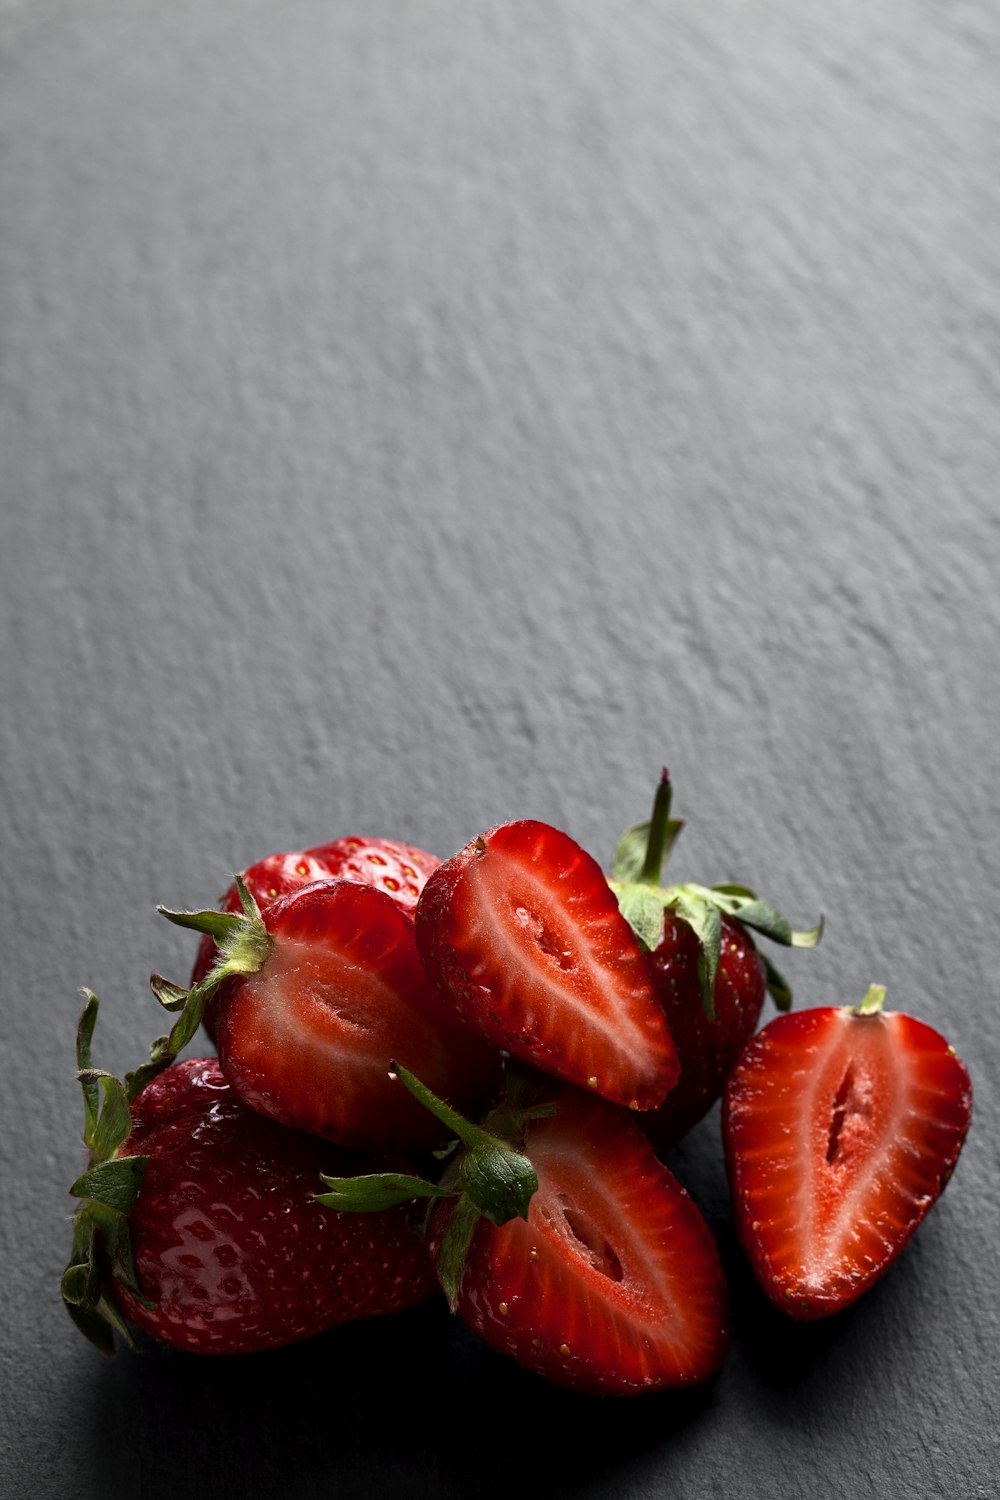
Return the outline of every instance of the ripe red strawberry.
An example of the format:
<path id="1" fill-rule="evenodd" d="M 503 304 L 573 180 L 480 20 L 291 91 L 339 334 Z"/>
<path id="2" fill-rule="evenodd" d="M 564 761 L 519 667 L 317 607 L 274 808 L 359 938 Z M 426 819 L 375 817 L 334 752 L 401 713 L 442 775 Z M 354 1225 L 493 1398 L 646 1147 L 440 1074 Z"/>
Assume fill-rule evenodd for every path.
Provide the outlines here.
<path id="1" fill-rule="evenodd" d="M 678 1082 L 661 1107 L 640 1117 L 640 1123 L 658 1150 L 667 1151 L 702 1117 L 721 1094 L 726 1079 L 758 1022 L 766 993 L 765 968 L 751 938 L 734 918 L 721 917 L 720 952 L 713 996 L 713 1014 L 709 1018 L 704 1008 L 698 970 L 700 944 L 692 926 L 669 908 L 664 913 L 664 936 L 649 957 L 657 995 L 668 1021 L 682 1067 Z"/>
<path id="2" fill-rule="evenodd" d="M 240 1102 L 213 1059 L 186 1059 L 157 1074 L 131 1102 L 123 1084 L 89 1068 L 89 1040 L 97 1005 L 92 998 L 81 1027 L 84 1092 L 88 1102 L 87 1140 L 94 1165 L 71 1189 L 83 1201 L 74 1224 L 74 1252 L 62 1285 L 68 1309 L 82 1330 L 107 1353 L 113 1353 L 112 1327 L 130 1338 L 130 1326 L 187 1351 L 224 1354 L 248 1352 L 293 1342 L 352 1320 L 391 1312 L 422 1302 L 437 1286 L 425 1246 L 409 1225 L 404 1207 L 361 1218 L 323 1206 L 314 1199 L 321 1171 L 363 1172 L 366 1159 L 266 1120 Z M 97 1111 L 100 1078 L 106 1091 L 104 1109 Z"/>
<path id="3" fill-rule="evenodd" d="M 683 824 L 670 818 L 671 786 L 665 769 L 658 787 L 651 821 L 629 830 L 619 844 L 612 870 L 612 887 L 648 956 L 654 990 L 673 1035 L 680 1065 L 680 1079 L 660 1107 L 641 1116 L 641 1124 L 659 1151 L 666 1152 L 701 1118 L 720 1095 L 726 1078 L 757 1025 L 767 989 L 782 1010 L 791 1005 L 791 991 L 773 965 L 757 949 L 747 928 L 786 945 L 812 946 L 820 939 L 822 924 L 808 932 L 795 932 L 781 915 L 741 885 L 708 887 L 691 884 L 663 887 L 660 882 L 664 862 Z"/>
<path id="4" fill-rule="evenodd" d="M 542 823 L 525 819 L 491 829 L 431 873 L 418 904 L 415 925 L 418 946 L 427 974 L 465 1019 L 495 1044 L 540 1069 L 633 1108 L 650 1108 L 660 1102 L 677 1077 L 677 1061 L 667 1025 L 654 997 L 644 958 L 597 864 L 568 835 Z"/>
<path id="5" fill-rule="evenodd" d="M 207 999 L 216 997 L 217 1045 L 223 1073 L 247 1104 L 280 1122 L 358 1149 L 428 1150 L 441 1142 L 437 1123 L 390 1076 L 390 1062 L 396 1058 L 425 1078 L 429 1086 L 463 1110 L 479 1112 L 493 1100 L 499 1080 L 499 1055 L 468 1029 L 437 995 L 421 970 L 412 924 L 387 894 L 373 887 L 342 880 L 312 884 L 279 897 L 261 913 L 243 886 L 244 914 L 166 913 L 177 923 L 211 933 L 220 946 L 220 962 L 203 982 L 188 993 L 157 985 L 162 999 L 182 1013 L 169 1038 L 154 1049 L 154 1066 L 178 1052 L 195 1030 Z"/>
<path id="6" fill-rule="evenodd" d="M 854 1302 L 895 1260 L 947 1183 L 961 1149 L 971 1117 L 971 1087 L 967 1071 L 945 1039 L 927 1025 L 902 1013 L 882 1012 L 885 989 L 874 985 L 858 1008 L 821 1008 L 778 1017 L 750 1042 L 730 1078 L 724 1095 L 723 1126 L 728 1170 L 739 1237 L 761 1287 L 780 1309 L 798 1319 L 817 1319 Z"/>
<path id="7" fill-rule="evenodd" d="M 694 1202 L 662 1165 L 631 1115 L 604 1101 L 563 1086 L 556 1095 L 553 1115 L 527 1119 L 522 1146 L 538 1178 L 525 1217 L 513 1217 L 499 1225 L 477 1216 L 470 1234 L 463 1220 L 468 1199 L 437 1205 L 431 1222 L 430 1246 L 447 1292 L 460 1315 L 491 1345 L 552 1382 L 595 1394 L 629 1395 L 705 1381 L 720 1368 L 728 1345 L 726 1285 L 714 1241 Z M 455 1273 L 453 1235 L 469 1244 L 464 1260 Z"/>
<path id="8" fill-rule="evenodd" d="M 412 918 L 423 883 L 440 861 L 428 852 L 398 841 L 350 836 L 306 850 L 268 855 L 243 873 L 243 881 L 262 910 L 279 896 L 319 880 L 345 879 L 383 889 L 401 909 Z M 218 953 L 211 937 L 205 934 L 201 939 L 191 979 L 192 987 L 207 975 Z M 237 913 L 242 909 L 238 890 L 234 881 L 219 901 L 220 910 Z M 214 1036 L 211 1010 L 205 1016 L 207 1027 Z"/>

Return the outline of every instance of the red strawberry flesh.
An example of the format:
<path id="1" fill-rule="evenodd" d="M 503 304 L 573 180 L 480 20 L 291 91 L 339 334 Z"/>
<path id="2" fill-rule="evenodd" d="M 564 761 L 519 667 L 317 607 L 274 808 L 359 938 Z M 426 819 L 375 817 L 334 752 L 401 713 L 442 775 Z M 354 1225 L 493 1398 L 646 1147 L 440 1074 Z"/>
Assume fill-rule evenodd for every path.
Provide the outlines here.
<path id="1" fill-rule="evenodd" d="M 428 1149 L 440 1143 L 441 1125 L 390 1076 L 390 1063 L 398 1059 L 462 1112 L 480 1113 L 491 1101 L 498 1082 L 499 1056 L 460 1021 L 435 993 L 421 969 L 411 924 L 386 894 L 358 883 L 322 882 L 278 898 L 263 914 L 272 949 L 257 974 L 227 982 L 219 998 L 217 1038 L 222 1069 L 248 1105 L 285 1123 L 360 1149 Z"/>
<path id="2" fill-rule="evenodd" d="M 569 836 L 543 823 L 527 820 L 494 827 L 432 873 L 417 906 L 416 936 L 426 971 L 464 1017 L 494 1043 L 534 1066 L 633 1108 L 648 1109 L 659 1103 L 678 1076 L 676 1056 L 664 1015 L 655 1000 L 644 957 L 598 865 Z"/>
<path id="3" fill-rule="evenodd" d="M 750 1042 L 728 1084 L 724 1109 L 724 1135 L 739 1234 L 763 1289 L 783 1309 L 800 1318 L 816 1318 L 844 1307 L 859 1297 L 899 1254 L 948 1181 L 966 1134 L 971 1114 L 971 1090 L 966 1069 L 942 1037 L 926 1024 L 899 1012 L 862 1015 L 848 1008 L 824 1008 L 778 1017 Z"/>
<path id="4" fill-rule="evenodd" d="M 553 1382 L 593 1393 L 625 1395 L 704 1381 L 720 1367 L 727 1347 L 725 1283 L 714 1241 L 693 1201 L 661 1164 L 631 1117 L 601 1100 L 567 1088 L 560 1094 L 556 1116 L 529 1123 L 524 1148 L 537 1172 L 539 1187 L 532 1199 L 527 1220 L 513 1219 L 499 1228 L 480 1219 L 460 1283 L 458 1311 L 493 1346 Z M 432 1228 L 432 1251 L 447 1219 L 448 1209 L 439 1211 Z"/>

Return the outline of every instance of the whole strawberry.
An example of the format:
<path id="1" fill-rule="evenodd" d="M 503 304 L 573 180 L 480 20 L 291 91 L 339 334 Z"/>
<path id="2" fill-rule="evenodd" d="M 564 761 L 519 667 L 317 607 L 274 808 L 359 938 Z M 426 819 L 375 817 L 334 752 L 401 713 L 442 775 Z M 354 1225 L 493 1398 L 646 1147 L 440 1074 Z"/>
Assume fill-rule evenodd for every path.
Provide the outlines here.
<path id="1" fill-rule="evenodd" d="M 367 1159 L 270 1122 L 247 1108 L 227 1083 L 214 1059 L 189 1059 L 160 1072 L 138 1092 L 90 1066 L 90 1040 L 98 1008 L 92 996 L 81 1020 L 78 1047 L 92 1165 L 70 1191 L 83 1201 L 74 1222 L 73 1256 L 62 1282 L 67 1308 L 81 1330 L 106 1353 L 112 1353 L 115 1327 L 130 1341 L 130 1327 L 189 1352 L 227 1354 L 255 1351 L 294 1342 L 351 1320 L 389 1313 L 423 1301 L 436 1285 L 426 1250 L 401 1206 L 361 1218 L 330 1209 L 315 1200 L 321 1172 L 364 1172 Z"/>
<path id="2" fill-rule="evenodd" d="M 739 1238 L 762 1289 L 783 1312 L 810 1321 L 833 1313 L 855 1302 L 899 1255 L 949 1181 L 971 1121 L 972 1092 L 968 1072 L 948 1042 L 927 1024 L 901 1012 L 884 1012 L 885 987 L 873 985 L 858 1007 L 822 1007 L 776 1018 L 751 1040 L 726 1084 L 723 1112 L 724 1144 Z"/>
<path id="3" fill-rule="evenodd" d="M 651 821 L 628 830 L 619 845 L 612 868 L 612 889 L 645 950 L 657 1000 L 666 1016 L 680 1063 L 680 1078 L 659 1107 L 639 1115 L 639 1121 L 659 1151 L 666 1152 L 702 1117 L 721 1094 L 726 1078 L 758 1023 L 767 991 L 782 1010 L 791 1006 L 791 991 L 772 963 L 757 949 L 748 929 L 785 945 L 812 947 L 821 937 L 822 925 L 801 933 L 745 886 L 661 885 L 661 869 L 683 824 L 670 818 L 671 786 L 665 769 L 657 789 Z"/>

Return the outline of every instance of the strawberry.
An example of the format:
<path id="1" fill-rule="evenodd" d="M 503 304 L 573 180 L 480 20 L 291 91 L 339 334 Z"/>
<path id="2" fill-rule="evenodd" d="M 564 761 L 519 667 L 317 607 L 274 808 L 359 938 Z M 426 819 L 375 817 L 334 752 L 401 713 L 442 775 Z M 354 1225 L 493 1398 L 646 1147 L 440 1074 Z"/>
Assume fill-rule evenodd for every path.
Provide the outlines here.
<path id="1" fill-rule="evenodd" d="M 423 1074 L 429 1085 L 464 1109 L 481 1110 L 494 1098 L 499 1078 L 499 1055 L 466 1027 L 433 990 L 420 967 L 412 924 L 386 892 L 345 880 L 318 882 L 279 896 L 262 913 L 240 879 L 243 913 L 163 913 L 179 924 L 210 934 L 220 947 L 219 961 L 202 983 L 185 992 L 154 977 L 154 988 L 166 1006 L 182 1011 L 170 1035 L 154 1046 L 153 1068 L 169 1060 L 190 1039 L 210 998 L 217 1004 L 217 1044 L 222 1071 L 247 1105 L 287 1125 L 317 1134 L 350 1148 L 424 1150 L 439 1144 L 437 1124 L 389 1076 L 389 1063 L 395 1056 Z"/>
<path id="2" fill-rule="evenodd" d="M 245 870 L 242 879 L 262 909 L 281 895 L 318 880 L 344 879 L 381 888 L 412 918 L 423 883 L 440 860 L 420 849 L 394 840 L 350 836 L 306 850 L 268 855 Z M 202 936 L 190 982 L 193 987 L 206 976 L 216 958 L 216 947 L 209 935 Z M 220 910 L 235 913 L 242 911 L 239 893 L 234 881 L 219 901 Z M 205 1015 L 206 1026 L 214 1037 L 211 1008 Z"/>
<path id="3" fill-rule="evenodd" d="M 641 1124 L 659 1151 L 666 1152 L 702 1117 L 721 1094 L 725 1080 L 758 1023 L 767 990 L 782 1010 L 791 1006 L 791 992 L 781 975 L 756 947 L 748 929 L 786 945 L 813 946 L 821 937 L 822 923 L 808 932 L 794 932 L 786 920 L 744 886 L 661 885 L 661 869 L 683 824 L 670 818 L 671 785 L 665 769 L 657 789 L 651 821 L 628 830 L 620 843 L 613 863 L 611 884 L 648 957 L 654 992 L 670 1027 L 679 1057 L 680 1079 L 660 1107 L 641 1116 Z"/>
<path id="4" fill-rule="evenodd" d="M 863 1294 L 899 1255 L 949 1180 L 971 1120 L 971 1085 L 966 1069 L 942 1035 L 907 1014 L 882 1011 L 885 988 L 873 985 L 859 1007 L 825 1007 L 782 1016 L 771 1022 L 749 1043 L 725 1088 L 723 1118 L 725 1150 L 738 1233 L 757 1280 L 774 1303 L 796 1319 L 817 1319 L 847 1307 Z"/>
<path id="5" fill-rule="evenodd" d="M 417 944 L 427 974 L 459 1013 L 485 1037 L 531 1065 L 632 1108 L 647 1109 L 660 1103 L 678 1072 L 673 1044 L 642 954 L 596 862 L 566 834 L 539 821 L 523 820 L 492 828 L 430 874 L 418 903 L 415 921 Z"/>
<path id="6" fill-rule="evenodd" d="M 314 1196 L 321 1170 L 363 1171 L 365 1159 L 270 1122 L 241 1103 L 213 1059 L 188 1059 L 163 1070 L 139 1090 L 90 1067 L 89 1051 L 98 1002 L 91 996 L 81 1023 L 78 1046 L 92 1166 L 70 1189 L 82 1202 L 75 1219 L 73 1256 L 62 1283 L 67 1308 L 79 1327 L 106 1353 L 112 1353 L 115 1327 L 131 1342 L 131 1327 L 187 1351 L 223 1354 L 250 1352 L 296 1341 L 351 1320 L 392 1312 L 425 1300 L 436 1285 L 426 1249 L 398 1206 L 362 1220 L 318 1204 Z"/>
<path id="7" fill-rule="evenodd" d="M 370 1210 L 417 1195 L 438 1199 L 430 1216 L 429 1245 L 448 1303 L 489 1343 L 552 1382 L 594 1394 L 628 1395 L 704 1381 L 720 1368 L 727 1348 L 727 1293 L 715 1243 L 695 1204 L 661 1163 L 631 1115 L 617 1106 L 511 1063 L 505 1097 L 480 1128 L 462 1119 L 402 1067 L 398 1071 L 404 1085 L 458 1136 L 463 1146 L 438 1184 L 393 1175 L 327 1182 L 332 1192 L 321 1200 L 343 1209 Z"/>

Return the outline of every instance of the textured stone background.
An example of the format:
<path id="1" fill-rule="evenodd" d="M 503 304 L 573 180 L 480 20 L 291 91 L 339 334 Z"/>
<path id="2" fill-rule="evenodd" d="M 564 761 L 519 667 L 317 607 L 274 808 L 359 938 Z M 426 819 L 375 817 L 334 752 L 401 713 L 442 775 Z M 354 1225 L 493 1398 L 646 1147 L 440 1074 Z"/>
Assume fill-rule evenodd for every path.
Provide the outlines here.
<path id="1" fill-rule="evenodd" d="M 0 1479 L 11 1497 L 326 1496 L 789 1497 L 996 1497 L 998 1461 L 997 854 L 998 409 L 1000 21 L 986 1 L 724 0 L 427 0 L 0 1 L 0 368 L 2 707 L 5 1322 Z M 872 978 L 954 1040 L 974 1073 L 978 1119 L 951 1187 L 901 1263 L 853 1312 L 817 1328 L 791 1327 L 762 1304 L 733 1245 L 714 1116 L 693 1134 L 674 1162 L 717 1229 L 734 1287 L 735 1348 L 710 1391 L 605 1408 L 537 1385 L 430 1310 L 257 1361 L 202 1364 L 167 1354 L 102 1363 L 74 1334 L 57 1301 L 80 1128 L 71 1041 L 82 982 L 104 997 L 100 1060 L 118 1070 L 134 1062 L 159 1023 L 144 980 L 153 966 L 182 978 L 191 949 L 151 908 L 212 900 L 234 870 L 265 851 L 353 831 L 391 833 L 447 854 L 494 820 L 532 814 L 569 828 L 599 857 L 645 808 L 663 760 L 690 824 L 674 859 L 678 877 L 750 879 L 800 923 L 827 912 L 824 944 L 785 963 L 803 1004 L 855 1000 Z"/>

